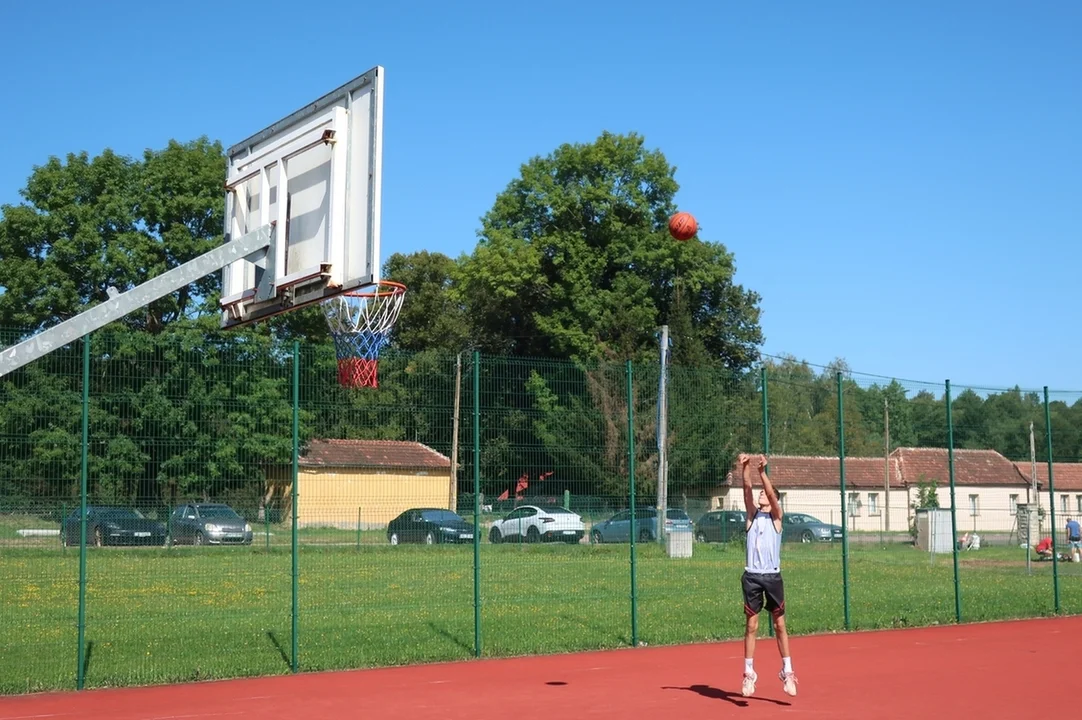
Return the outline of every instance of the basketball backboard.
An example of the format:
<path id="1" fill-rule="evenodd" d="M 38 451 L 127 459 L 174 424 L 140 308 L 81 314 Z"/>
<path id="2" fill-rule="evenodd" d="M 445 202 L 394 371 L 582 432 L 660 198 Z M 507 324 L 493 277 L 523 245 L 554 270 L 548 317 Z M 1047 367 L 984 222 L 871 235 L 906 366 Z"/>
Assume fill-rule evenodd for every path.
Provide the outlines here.
<path id="1" fill-rule="evenodd" d="M 264 227 L 273 239 L 268 249 L 227 265 L 222 272 L 222 327 L 236 326 L 325 300 L 350 290 L 371 286 L 380 280 L 380 223 L 384 68 L 378 66 L 228 149 L 227 159 L 225 243 Z"/>

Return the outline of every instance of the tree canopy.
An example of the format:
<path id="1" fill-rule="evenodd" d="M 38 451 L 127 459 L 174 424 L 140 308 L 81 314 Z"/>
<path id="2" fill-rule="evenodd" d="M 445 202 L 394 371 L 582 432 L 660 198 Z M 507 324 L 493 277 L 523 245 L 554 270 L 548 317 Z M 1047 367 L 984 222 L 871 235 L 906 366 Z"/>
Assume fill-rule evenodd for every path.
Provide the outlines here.
<path id="1" fill-rule="evenodd" d="M 108 298 L 110 286 L 122 293 L 210 250 L 221 242 L 224 206 L 220 187 L 226 169 L 221 145 L 202 138 L 186 144 L 172 142 L 162 151 L 146 151 L 141 161 L 122 157 L 108 150 L 91 159 L 86 152 L 68 155 L 65 163 L 55 157 L 35 169 L 22 193 L 23 203 L 0 206 L 0 289 L 0 327 L 35 330 L 54 325 Z M 122 320 L 127 326 L 157 332 L 169 323 L 198 315 L 218 289 L 219 277 L 211 275 L 162 299 Z"/>
<path id="2" fill-rule="evenodd" d="M 314 437 L 415 440 L 447 454 L 455 447 L 453 409 L 459 396 L 459 447 L 469 447 L 472 406 L 470 349 L 482 350 L 479 472 L 484 493 L 498 494 L 521 476 L 547 476 L 545 491 L 623 496 L 627 489 L 627 387 L 624 360 L 632 359 L 637 488 L 652 491 L 657 470 L 657 327 L 668 322 L 676 343 L 669 387 L 670 498 L 708 492 L 724 479 L 733 452 L 760 449 L 763 435 L 758 363 L 768 374 L 771 452 L 828 456 L 837 452 L 837 372 L 843 373 L 847 454 L 881 455 L 888 409 L 891 446 L 944 446 L 947 408 L 939 386 L 858 382 L 842 359 L 819 371 L 795 358 L 760 361 L 759 295 L 734 283 L 734 258 L 722 245 L 698 239 L 677 243 L 665 230 L 678 189 L 673 168 L 639 136 L 604 134 L 591 144 L 565 145 L 526 162 L 482 219 L 476 248 L 455 259 L 433 251 L 391 255 L 383 276 L 407 283 L 409 292 L 390 347 L 381 358 L 379 391 L 347 391 L 336 385 L 334 348 L 317 307 L 226 332 L 217 332 L 219 276 L 216 272 L 93 335 L 89 459 L 94 496 L 112 502 L 214 497 L 250 507 L 291 458 L 292 404 L 299 401 L 301 441 Z M 34 168 L 19 204 L 0 206 L 0 345 L 10 344 L 106 299 L 111 286 L 122 292 L 221 243 L 223 158 L 220 144 L 201 139 L 126 158 L 107 150 L 94 158 L 79 152 Z M 80 472 L 80 349 L 68 346 L 0 379 L 0 499 L 73 496 Z M 953 404 L 955 446 L 994 449 L 1015 460 L 1028 459 L 1030 422 L 1039 448 L 1045 447 L 1042 399 L 1016 388 L 994 394 L 962 389 Z M 1050 408 L 1057 460 L 1082 460 L 1082 403 L 1054 402 Z M 459 454 L 464 491 L 471 488 L 472 452 Z M 301 396 L 292 397 L 292 363 L 300 362 Z"/>

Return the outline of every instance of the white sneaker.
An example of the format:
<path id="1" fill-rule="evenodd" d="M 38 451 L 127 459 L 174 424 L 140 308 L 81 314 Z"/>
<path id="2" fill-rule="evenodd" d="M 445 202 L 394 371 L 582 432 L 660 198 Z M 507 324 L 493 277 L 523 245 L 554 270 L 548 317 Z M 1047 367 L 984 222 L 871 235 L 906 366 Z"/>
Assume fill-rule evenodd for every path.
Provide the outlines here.
<path id="1" fill-rule="evenodd" d="M 742 695 L 746 697 L 750 696 L 754 694 L 757 680 L 757 673 L 753 672 L 745 672 L 743 676 L 742 689 Z"/>
<path id="2" fill-rule="evenodd" d="M 783 689 L 786 694 L 792 696 L 796 696 L 797 692 L 797 679 L 794 673 L 782 671 L 778 674 L 783 683 Z"/>

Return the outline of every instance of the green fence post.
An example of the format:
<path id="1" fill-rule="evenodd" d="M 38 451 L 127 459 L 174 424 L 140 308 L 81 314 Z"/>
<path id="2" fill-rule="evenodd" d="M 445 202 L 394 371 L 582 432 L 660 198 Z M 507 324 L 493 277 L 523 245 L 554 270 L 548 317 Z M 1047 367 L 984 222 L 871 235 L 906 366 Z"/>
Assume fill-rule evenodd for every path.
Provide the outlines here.
<path id="1" fill-rule="evenodd" d="M 761 386 L 762 394 L 763 452 L 765 456 L 769 458 L 770 448 L 769 417 L 768 392 L 767 372 L 765 365 L 761 368 Z M 766 624 L 769 637 L 773 637 L 774 633 L 773 622 L 769 620 Z"/>
<path id="2" fill-rule="evenodd" d="M 762 416 L 763 430 L 762 434 L 763 442 L 763 451 L 768 457 L 770 450 L 769 415 L 768 394 L 767 371 L 765 366 L 761 368 L 761 374 Z"/>
<path id="3" fill-rule="evenodd" d="M 480 373 L 480 352 L 475 350 L 472 357 L 473 403 L 473 465 L 474 501 L 473 572 L 474 618 L 474 657 L 480 657 L 482 653 L 482 628 L 480 582 L 480 536 L 481 532 L 480 473 L 480 391 L 479 387 Z"/>
<path id="4" fill-rule="evenodd" d="M 360 550 L 361 546 L 362 536 L 362 508 L 358 506 L 357 521 L 356 544 L 357 550 Z"/>
<path id="5" fill-rule="evenodd" d="M 299 394 L 300 358 L 299 341 L 295 340 L 293 344 L 293 370 L 292 387 L 293 391 L 292 426 L 292 471 L 291 496 L 292 518 L 291 539 L 292 571 L 291 592 L 292 596 L 291 631 L 292 648 L 291 669 L 294 674 L 299 671 L 299 596 L 298 515 L 299 447 Z"/>
<path id="6" fill-rule="evenodd" d="M 843 380 L 841 372 L 836 372 L 837 398 L 837 432 L 838 436 L 841 508 L 842 536 L 843 603 L 844 626 L 847 630 L 851 629 L 850 600 L 849 573 L 849 547 L 847 501 L 847 491 L 845 469 L 845 455 L 844 408 Z"/>
<path id="7" fill-rule="evenodd" d="M 1053 559 L 1053 570 L 1054 604 L 1056 614 L 1061 613 L 1061 605 L 1058 566 L 1058 554 L 1055 508 L 1052 435 L 1048 386 L 1044 386 L 1044 406 L 1046 426 L 1047 457 L 1048 469 L 1050 512 Z"/>
<path id="8" fill-rule="evenodd" d="M 86 620 L 87 566 L 87 530 L 88 474 L 89 412 L 90 334 L 83 336 L 82 398 L 81 478 L 80 503 L 80 535 L 79 584 L 77 634 L 78 638 L 77 659 L 77 689 L 82 690 L 85 685 L 86 647 L 85 642 Z"/>
<path id="9" fill-rule="evenodd" d="M 269 519 L 270 511 L 269 507 L 264 506 L 264 523 L 265 545 L 265 549 L 269 552 L 270 547 L 269 532 L 270 523 Z"/>
<path id="10" fill-rule="evenodd" d="M 950 382 L 948 378 L 945 382 L 945 395 L 948 431 L 948 464 L 951 510 L 951 520 L 952 530 L 951 537 L 954 579 L 955 604 L 956 622 L 962 622 L 961 597 L 958 554 L 957 531 L 956 486 L 955 478 L 953 425 L 952 404 Z"/>
<path id="11" fill-rule="evenodd" d="M 636 557 L 635 508 L 635 459 L 633 369 L 632 363 L 629 359 L 626 364 L 626 386 L 628 410 L 627 414 L 628 426 L 628 467 L 629 489 L 630 525 L 630 579 L 631 601 L 631 643 L 633 647 L 638 647 L 637 598 Z"/>

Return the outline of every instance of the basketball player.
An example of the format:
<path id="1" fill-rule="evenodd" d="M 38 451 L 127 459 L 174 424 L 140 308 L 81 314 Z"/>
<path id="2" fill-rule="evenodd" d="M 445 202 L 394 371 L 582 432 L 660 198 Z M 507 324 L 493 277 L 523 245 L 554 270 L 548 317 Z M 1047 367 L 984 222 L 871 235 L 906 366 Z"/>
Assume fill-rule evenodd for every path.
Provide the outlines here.
<path id="1" fill-rule="evenodd" d="M 747 515 L 746 526 L 746 541 L 747 559 L 742 583 L 746 620 L 745 641 L 745 664 L 741 694 L 748 696 L 754 694 L 757 678 L 753 663 L 760 613 L 764 606 L 772 615 L 777 644 L 783 664 L 780 676 L 785 694 L 795 697 L 797 680 L 792 667 L 784 615 L 784 589 L 780 566 L 780 554 L 782 531 L 782 513 L 775 490 L 766 472 L 767 462 L 765 457 L 759 456 L 757 467 L 762 486 L 757 499 L 754 494 L 750 468 L 751 458 L 743 453 L 739 458 L 743 479 L 743 491 Z"/>

